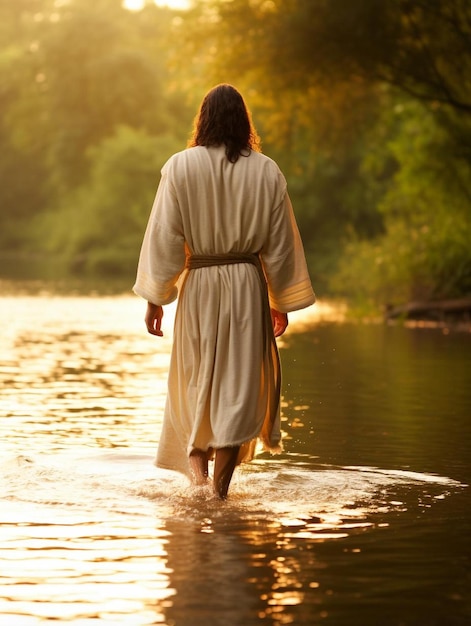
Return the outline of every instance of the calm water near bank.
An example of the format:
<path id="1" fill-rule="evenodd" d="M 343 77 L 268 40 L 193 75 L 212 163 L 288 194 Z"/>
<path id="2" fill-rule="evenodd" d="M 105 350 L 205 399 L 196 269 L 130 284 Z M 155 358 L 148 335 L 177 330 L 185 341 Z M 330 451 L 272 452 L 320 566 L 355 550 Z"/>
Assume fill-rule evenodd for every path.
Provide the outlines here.
<path id="1" fill-rule="evenodd" d="M 463 626 L 471 623 L 470 562 L 471 334 L 432 329 L 339 323 L 322 303 L 307 316 L 295 316 L 281 343 L 285 453 L 274 458 L 264 454 L 237 472 L 228 502 L 220 504 L 204 489 L 191 489 L 182 477 L 152 467 L 162 417 L 171 340 L 172 310 L 166 312 L 166 336 L 161 340 L 145 334 L 143 302 L 132 296 L 89 297 L 43 294 L 0 297 L 1 470 L 0 547 L 0 626 L 28 626 L 61 623 L 77 626 L 151 626 L 252 626 L 256 624 L 310 626 Z"/>

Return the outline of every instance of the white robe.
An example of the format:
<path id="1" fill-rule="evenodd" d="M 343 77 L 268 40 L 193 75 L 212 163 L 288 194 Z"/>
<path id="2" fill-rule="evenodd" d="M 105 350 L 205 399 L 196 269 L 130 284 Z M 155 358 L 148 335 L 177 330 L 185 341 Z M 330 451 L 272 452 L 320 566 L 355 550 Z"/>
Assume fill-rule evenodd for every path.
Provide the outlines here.
<path id="1" fill-rule="evenodd" d="M 275 162 L 260 153 L 252 152 L 233 164 L 226 158 L 224 147 L 204 147 L 198 146 L 175 154 L 165 165 L 142 245 L 134 292 L 150 302 L 162 305 L 172 302 L 179 294 L 164 420 L 156 461 L 157 466 L 189 474 L 188 456 L 192 449 L 207 449 L 248 444 L 245 461 L 253 456 L 253 443 L 266 425 L 267 405 L 274 386 L 273 367 L 264 356 L 263 297 L 256 268 L 249 264 L 221 265 L 188 271 L 184 269 L 187 254 L 206 255 L 237 253 L 260 253 L 268 288 L 270 306 L 284 313 L 311 305 L 315 300 L 305 260 L 304 252 L 283 176 Z M 279 448 L 281 434 L 279 409 L 264 438 L 266 447 L 275 451 Z"/>

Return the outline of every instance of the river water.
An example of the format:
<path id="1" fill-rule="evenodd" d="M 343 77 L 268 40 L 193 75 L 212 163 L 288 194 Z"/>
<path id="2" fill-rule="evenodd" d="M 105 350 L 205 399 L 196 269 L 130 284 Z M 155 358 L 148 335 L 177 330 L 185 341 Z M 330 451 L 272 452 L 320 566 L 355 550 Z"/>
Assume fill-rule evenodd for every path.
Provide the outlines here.
<path id="1" fill-rule="evenodd" d="M 437 329 L 346 323 L 334 318 L 323 304 L 294 318 L 280 345 L 283 368 L 283 423 L 285 450 L 280 456 L 259 455 L 254 462 L 237 470 L 227 503 L 220 503 L 204 488 L 191 488 L 183 477 L 154 468 L 153 461 L 163 410 L 171 340 L 172 308 L 166 315 L 163 340 L 146 335 L 143 323 L 144 303 L 134 296 L 63 296 L 42 293 L 32 296 L 1 296 L 1 391 L 0 626 L 27 626 L 62 623 L 77 626 L 198 626 L 307 625 L 346 626 L 455 626 L 471 624 L 470 553 L 471 334 Z"/>

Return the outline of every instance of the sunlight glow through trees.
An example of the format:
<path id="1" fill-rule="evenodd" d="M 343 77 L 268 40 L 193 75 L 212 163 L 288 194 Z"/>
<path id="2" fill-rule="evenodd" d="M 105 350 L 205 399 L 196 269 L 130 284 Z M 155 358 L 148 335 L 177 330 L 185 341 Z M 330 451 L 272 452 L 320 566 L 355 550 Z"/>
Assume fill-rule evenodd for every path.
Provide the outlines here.
<path id="1" fill-rule="evenodd" d="M 196 109 L 205 92 L 219 82 L 232 82 L 247 98 L 265 153 L 277 162 L 286 176 L 317 292 L 356 298 L 358 294 L 382 303 L 419 299 L 457 298 L 471 294 L 471 14 L 470 0 L 401 1 L 397 0 L 160 0 L 0 0 L 0 67 L 3 73 L 0 94 L 0 259 L 52 259 L 76 273 L 131 274 L 161 166 L 172 153 L 185 148 Z"/>
<path id="2" fill-rule="evenodd" d="M 183 10 L 189 8 L 190 0 L 154 0 L 155 4 L 159 6 L 166 6 L 174 10 Z M 144 6 L 146 2 L 145 0 L 124 0 L 123 4 L 125 8 L 133 11 L 137 11 L 141 10 Z"/>

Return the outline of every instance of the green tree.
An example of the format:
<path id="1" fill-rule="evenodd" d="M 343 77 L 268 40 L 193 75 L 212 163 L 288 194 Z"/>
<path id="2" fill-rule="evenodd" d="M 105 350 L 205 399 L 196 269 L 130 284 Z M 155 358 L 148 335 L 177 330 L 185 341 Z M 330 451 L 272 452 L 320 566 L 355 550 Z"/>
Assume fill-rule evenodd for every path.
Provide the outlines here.
<path id="1" fill-rule="evenodd" d="M 0 4 L 0 111 L 0 142 L 2 147 L 0 155 L 0 245 L 2 249 L 28 245 L 31 236 L 30 227 L 31 217 L 44 209 L 47 203 L 47 190 L 44 182 L 47 177 L 47 168 L 45 157 L 47 150 L 47 134 L 44 130 L 44 117 L 42 109 L 42 87 L 40 77 L 36 72 L 34 57 L 36 47 L 35 34 L 38 22 L 34 22 L 32 14 L 42 15 L 41 11 L 52 4 L 46 0 L 20 0 L 16 3 L 3 0 Z"/>
<path id="2" fill-rule="evenodd" d="M 382 294 L 389 299 L 393 288 L 404 297 L 420 293 L 435 297 L 467 292 L 469 285 L 468 253 L 462 243 L 471 204 L 467 191 L 471 156 L 471 6 L 467 0 L 437 0 L 433 2 L 402 0 L 329 0 L 234 0 L 222 3 L 201 1 L 189 17 L 194 26 L 186 45 L 198 51 L 195 33 L 204 29 L 206 54 L 201 48 L 196 63 L 208 63 L 215 80 L 229 80 L 241 83 L 254 106 L 254 119 L 260 111 L 267 150 L 277 158 L 287 173 L 314 274 L 333 274 L 347 244 L 347 260 L 340 265 L 343 277 L 330 286 L 364 285 L 364 293 L 373 293 L 374 275 L 383 286 Z M 389 258 L 409 228 L 411 244 L 401 263 L 375 263 L 379 257 L 366 252 L 390 245 Z M 354 281 L 354 267 L 363 275 Z"/>
<path id="3" fill-rule="evenodd" d="M 205 19 L 211 33 L 219 42 L 217 64 L 229 70 L 236 68 L 248 74 L 255 65 L 259 68 L 258 77 L 275 89 L 290 87 L 305 90 L 307 85 L 330 84 L 333 80 L 358 78 L 395 85 L 416 98 L 440 103 L 467 113 L 471 113 L 471 6 L 467 0 L 363 0 L 359 2 L 344 0 L 236 0 L 219 3 L 204 0 L 196 10 L 199 22 Z"/>
<path id="4" fill-rule="evenodd" d="M 38 232 L 48 233 L 44 238 L 50 251 L 63 255 L 64 262 L 73 272 L 82 274 L 123 275 L 129 276 L 135 272 L 141 242 L 159 180 L 160 169 L 170 154 L 181 147 L 173 136 L 163 135 L 152 137 L 141 131 L 125 126 L 117 127 L 114 135 L 103 140 L 100 144 L 89 149 L 87 155 L 89 163 L 90 176 L 83 184 L 67 195 L 60 209 L 40 216 L 36 224 Z"/>
<path id="5" fill-rule="evenodd" d="M 122 158 L 126 164 L 127 153 L 123 146 L 131 143 L 131 129 L 135 129 L 134 146 L 136 162 L 135 184 L 151 185 L 146 194 L 155 192 L 155 182 L 148 177 L 148 163 L 160 163 L 161 147 L 166 145 L 173 150 L 184 147 L 191 115 L 174 79 L 170 80 L 166 52 L 175 45 L 170 38 L 172 12 L 150 5 L 138 13 L 125 11 L 120 0 L 71 0 L 59 3 L 52 0 L 0 0 L 0 104 L 2 108 L 0 127 L 2 150 L 0 157 L 0 243 L 3 250 L 29 251 L 54 250 L 58 231 L 63 249 L 78 255 L 77 234 L 69 230 L 69 220 L 76 209 L 80 212 L 84 205 L 84 191 L 107 198 L 107 208 L 112 197 L 118 212 L 122 209 L 115 189 L 119 184 L 112 170 L 108 170 L 108 193 L 104 193 L 104 170 L 97 174 L 99 154 L 109 159 L 109 152 L 123 148 Z M 93 240 L 98 248 L 99 235 L 84 234 L 85 225 L 76 224 L 90 251 Z M 148 152 L 150 144 L 159 151 L 152 160 Z M 138 157 L 137 140 L 142 141 L 142 161 Z M 140 238 L 145 221 L 136 226 Z M 145 193 L 143 211 L 149 211 Z M 95 222 L 90 218 L 88 227 L 90 232 Z M 98 226 L 98 233 L 106 237 L 106 232 Z M 118 128 L 128 127 L 127 136 Z M 95 208 L 98 204 L 90 197 L 90 203 Z"/>
<path id="6" fill-rule="evenodd" d="M 466 181 L 471 180 L 471 164 L 465 156 L 456 150 L 456 145 L 450 135 L 431 113 L 420 104 L 410 102 L 396 107 L 389 124 L 390 135 L 386 148 L 379 157 L 377 153 L 367 156 L 364 161 L 364 169 L 376 177 L 388 159 L 396 164 L 395 172 L 387 182 L 379 204 L 386 226 L 385 234 L 370 240 L 354 238 L 348 244 L 338 272 L 332 281 L 333 289 L 352 298 L 371 299 L 378 303 L 395 303 L 410 299 L 428 299 L 451 298 L 471 293 L 471 193 Z"/>
<path id="7" fill-rule="evenodd" d="M 103 138 L 111 134 L 118 124 L 125 124 L 155 132 L 161 132 L 165 129 L 166 119 L 165 102 L 159 106 L 151 106 L 162 101 L 162 69 L 146 53 L 133 46 L 129 45 L 132 15 L 127 16 L 130 22 L 125 21 L 122 7 L 114 0 L 109 0 L 93 3 L 83 0 L 64 4 L 59 17 L 45 28 L 40 48 L 40 62 L 46 88 L 46 106 L 50 121 L 52 141 L 50 148 L 51 167 L 66 187 L 82 182 L 87 173 L 86 152 L 89 146 L 99 143 Z"/>

